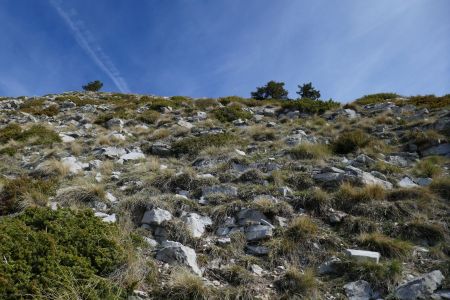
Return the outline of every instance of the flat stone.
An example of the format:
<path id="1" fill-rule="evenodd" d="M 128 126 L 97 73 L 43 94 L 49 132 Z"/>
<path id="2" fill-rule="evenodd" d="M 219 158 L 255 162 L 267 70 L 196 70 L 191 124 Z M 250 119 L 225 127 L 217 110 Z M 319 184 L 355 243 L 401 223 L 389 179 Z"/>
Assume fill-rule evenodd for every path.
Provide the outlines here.
<path id="1" fill-rule="evenodd" d="M 404 188 L 411 188 L 419 186 L 413 181 L 413 180 L 406 176 L 407 177 L 404 177 L 397 183 L 399 187 Z"/>
<path id="2" fill-rule="evenodd" d="M 430 299 L 433 293 L 441 284 L 444 278 L 443 273 L 439 270 L 436 270 L 413 279 L 397 287 L 395 294 L 398 299 L 401 300 Z"/>
<path id="3" fill-rule="evenodd" d="M 143 224 L 155 225 L 159 225 L 164 222 L 172 219 L 172 215 L 169 211 L 158 208 L 154 209 L 148 210 L 144 213 L 144 215 L 141 222 Z"/>
<path id="4" fill-rule="evenodd" d="M 255 241 L 265 239 L 272 236 L 273 234 L 272 227 L 267 225 L 253 225 L 245 228 L 245 233 L 247 241 Z"/>
<path id="5" fill-rule="evenodd" d="M 161 244 L 162 248 L 157 252 L 156 259 L 171 264 L 176 264 L 174 263 L 182 264 L 188 267 L 196 274 L 200 276 L 203 275 L 197 264 L 196 259 L 196 254 L 193 248 L 185 246 L 180 243 L 172 241 L 166 241 Z"/>
<path id="6" fill-rule="evenodd" d="M 370 300 L 372 297 L 373 291 L 368 282 L 363 280 L 358 280 L 358 281 L 348 283 L 348 284 L 344 285 L 345 292 L 349 300 Z"/>
<path id="7" fill-rule="evenodd" d="M 381 256 L 379 252 L 368 251 L 364 250 L 351 249 L 347 249 L 343 252 L 352 258 L 361 261 L 372 261 L 378 263 Z"/>
<path id="8" fill-rule="evenodd" d="M 186 224 L 191 233 L 193 237 L 198 238 L 202 236 L 205 231 L 205 228 L 212 225 L 212 219 L 206 216 L 200 216 L 199 214 L 195 213 L 188 213 L 181 217 L 182 221 Z"/>

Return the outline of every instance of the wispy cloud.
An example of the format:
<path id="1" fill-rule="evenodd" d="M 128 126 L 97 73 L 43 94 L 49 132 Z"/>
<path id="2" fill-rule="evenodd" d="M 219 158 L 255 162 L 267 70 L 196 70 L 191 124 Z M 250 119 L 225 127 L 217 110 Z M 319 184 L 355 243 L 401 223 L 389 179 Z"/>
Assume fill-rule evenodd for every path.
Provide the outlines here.
<path id="1" fill-rule="evenodd" d="M 62 0 L 50 0 L 51 5 L 53 6 L 61 17 L 67 24 L 70 28 L 77 42 L 80 46 L 98 66 L 102 70 L 107 74 L 121 92 L 125 93 L 130 92 L 127 83 L 108 55 L 103 50 L 90 30 L 85 25 L 82 19 L 78 15 L 75 9 L 68 10 L 62 6 Z"/>

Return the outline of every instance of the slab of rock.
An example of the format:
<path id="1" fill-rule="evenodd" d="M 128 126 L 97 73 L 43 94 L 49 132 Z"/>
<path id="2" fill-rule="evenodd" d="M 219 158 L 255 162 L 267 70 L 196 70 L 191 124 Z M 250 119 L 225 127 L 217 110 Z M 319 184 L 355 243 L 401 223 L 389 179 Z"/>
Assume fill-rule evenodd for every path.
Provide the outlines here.
<path id="1" fill-rule="evenodd" d="M 446 156 L 450 156 L 450 143 L 444 143 L 446 144 L 441 144 L 427 149 L 421 152 L 423 156 L 438 155 Z"/>
<path id="2" fill-rule="evenodd" d="M 372 261 L 378 263 L 381 256 L 379 252 L 368 251 L 364 250 L 352 249 L 347 249 L 343 252 L 352 258 L 357 260 L 364 261 Z"/>
<path id="3" fill-rule="evenodd" d="M 101 212 L 95 212 L 94 215 L 102 219 L 102 221 L 109 223 L 115 223 L 117 219 L 115 214 L 111 214 L 111 215 Z"/>
<path id="4" fill-rule="evenodd" d="M 155 155 L 162 156 L 166 156 L 171 154 L 172 153 L 172 149 L 170 145 L 163 143 L 161 143 L 157 142 L 151 146 L 151 153 Z"/>
<path id="5" fill-rule="evenodd" d="M 441 284 L 444 278 L 443 274 L 439 270 L 435 270 L 431 272 L 416 278 L 405 283 L 396 288 L 395 296 L 400 300 L 419 300 L 431 299 L 431 296 L 434 292 Z"/>
<path id="6" fill-rule="evenodd" d="M 198 238 L 202 236 L 205 231 L 205 228 L 212 225 L 212 219 L 207 216 L 200 216 L 199 214 L 195 213 L 188 213 L 181 217 L 182 221 L 186 224 L 192 235 L 194 237 Z"/>
<path id="7" fill-rule="evenodd" d="M 403 178 L 397 183 L 399 187 L 404 188 L 413 188 L 418 186 L 413 180 L 406 176 Z"/>
<path id="8" fill-rule="evenodd" d="M 202 190 L 202 194 L 205 198 L 206 197 L 209 195 L 218 194 L 222 194 L 230 196 L 237 196 L 238 192 L 237 188 L 232 186 L 226 185 L 213 185 L 215 186 L 204 187 Z"/>
<path id="9" fill-rule="evenodd" d="M 124 124 L 124 121 L 120 119 L 116 118 L 113 118 L 109 120 L 105 124 L 108 129 L 115 127 L 119 127 L 122 128 Z"/>
<path id="10" fill-rule="evenodd" d="M 69 135 L 63 134 L 59 134 L 60 137 L 63 143 L 67 143 L 74 142 L 75 140 L 75 138 Z"/>
<path id="11" fill-rule="evenodd" d="M 172 241 L 166 241 L 161 244 L 161 249 L 157 252 L 156 259 L 171 264 L 181 264 L 187 266 L 192 271 L 199 276 L 203 275 L 197 264 L 196 259 L 196 254 L 193 248 L 185 246 L 180 243 Z"/>
<path id="12" fill-rule="evenodd" d="M 164 222 L 172 219 L 172 215 L 169 211 L 158 208 L 148 210 L 145 212 L 141 222 L 143 224 L 155 225 L 159 225 Z"/>
<path id="13" fill-rule="evenodd" d="M 236 217 L 237 221 L 237 224 L 241 226 L 250 225 L 267 224 L 269 221 L 265 215 L 259 211 L 255 209 L 243 209 L 238 213 Z"/>
<path id="14" fill-rule="evenodd" d="M 185 128 L 190 129 L 194 127 L 194 125 L 189 122 L 182 120 L 180 120 L 176 123 L 180 126 Z"/>
<path id="15" fill-rule="evenodd" d="M 100 150 L 101 154 L 109 158 L 118 158 L 126 154 L 126 150 L 122 148 L 114 147 L 105 147 L 107 148 L 103 148 Z"/>
<path id="16" fill-rule="evenodd" d="M 357 168 L 351 166 L 347 166 L 345 169 L 349 172 L 348 176 L 355 176 L 356 181 L 358 181 L 363 184 L 366 185 L 379 185 L 387 189 L 392 189 L 393 185 L 389 182 L 378 178 L 367 172 L 361 170 Z"/>
<path id="17" fill-rule="evenodd" d="M 269 252 L 269 248 L 265 246 L 251 245 L 246 245 L 246 252 L 249 254 L 259 256 L 267 255 Z"/>
<path id="18" fill-rule="evenodd" d="M 368 282 L 363 280 L 358 280 L 358 281 L 347 283 L 349 284 L 344 285 L 344 289 L 347 296 L 349 300 L 368 300 L 372 299 L 373 290 Z"/>
<path id="19" fill-rule="evenodd" d="M 332 257 L 332 258 L 327 261 L 326 261 L 319 266 L 318 273 L 321 275 L 329 274 L 333 274 L 337 273 L 337 266 L 341 261 L 340 259 L 336 257 Z"/>
<path id="20" fill-rule="evenodd" d="M 134 151 L 121 156 L 119 160 L 118 159 L 118 163 L 122 164 L 128 161 L 138 160 L 146 158 L 145 157 L 145 155 L 143 153 Z"/>
<path id="21" fill-rule="evenodd" d="M 89 164 L 78 161 L 75 157 L 71 156 L 71 157 L 62 158 L 61 160 L 62 164 L 68 168 L 70 173 L 74 174 L 78 174 L 80 172 L 84 169 L 89 167 Z"/>
<path id="22" fill-rule="evenodd" d="M 271 237 L 273 234 L 272 226 L 266 225 L 253 225 L 245 228 L 245 234 L 247 241 L 255 241 L 265 239 Z"/>

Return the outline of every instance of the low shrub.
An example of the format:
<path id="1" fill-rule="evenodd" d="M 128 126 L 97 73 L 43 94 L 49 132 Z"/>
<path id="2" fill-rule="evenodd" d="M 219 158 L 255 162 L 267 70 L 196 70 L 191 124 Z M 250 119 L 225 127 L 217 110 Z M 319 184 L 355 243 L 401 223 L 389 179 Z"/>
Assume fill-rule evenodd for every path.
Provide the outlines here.
<path id="1" fill-rule="evenodd" d="M 365 280 L 369 282 L 374 287 L 385 292 L 397 285 L 402 275 L 402 265 L 400 261 L 395 260 L 382 263 L 378 263 L 366 261 L 359 261 L 343 259 L 340 263 L 336 264 L 337 273 L 343 275 L 346 279 L 346 281 Z"/>
<path id="2" fill-rule="evenodd" d="M 358 104 L 359 105 L 363 105 L 379 103 L 385 102 L 389 100 L 393 100 L 396 98 L 401 97 L 397 94 L 393 93 L 376 93 L 378 94 L 374 94 L 366 95 L 354 101 L 354 103 Z"/>
<path id="3" fill-rule="evenodd" d="M 317 289 L 317 281 L 314 275 L 314 272 L 308 269 L 303 273 L 297 269 L 291 268 L 279 279 L 274 283 L 277 290 L 283 294 L 290 296 L 312 296 L 316 293 Z"/>
<path id="4" fill-rule="evenodd" d="M 405 104 L 411 104 L 420 107 L 431 109 L 443 108 L 447 108 L 450 107 L 450 94 L 446 94 L 446 95 L 439 97 L 440 96 L 430 95 L 421 95 L 410 97 L 409 99 L 400 101 L 396 101 L 396 104 L 400 105 Z"/>
<path id="5" fill-rule="evenodd" d="M 201 278 L 193 274 L 186 270 L 182 269 L 180 270 L 175 270 L 170 276 L 168 285 L 164 288 L 161 294 L 159 299 L 167 299 L 182 300 L 186 299 L 199 300 L 206 300 L 211 298 L 214 292 L 211 288 L 206 285 Z"/>
<path id="6" fill-rule="evenodd" d="M 214 114 L 217 119 L 222 122 L 231 122 L 238 119 L 249 119 L 253 116 L 250 112 L 243 110 L 240 106 L 236 105 L 230 105 L 232 106 L 228 106 L 214 110 Z"/>
<path id="7" fill-rule="evenodd" d="M 17 140 L 21 137 L 22 130 L 20 125 L 13 123 L 11 123 L 4 127 L 5 128 L 0 129 L 0 143 L 6 143 L 11 140 Z"/>
<path id="8" fill-rule="evenodd" d="M 382 186 L 376 185 L 370 185 L 363 187 L 355 187 L 347 183 L 343 183 L 340 187 L 334 196 L 334 202 L 337 207 L 342 210 L 349 211 L 353 209 L 356 204 L 369 202 L 372 201 L 383 201 L 386 197 L 386 193 Z"/>
<path id="9" fill-rule="evenodd" d="M 445 136 L 433 130 L 420 131 L 418 130 L 411 130 L 404 136 L 403 140 L 410 143 L 413 143 L 419 147 L 419 150 L 422 150 L 428 147 L 439 144 L 442 140 L 445 140 Z"/>
<path id="10" fill-rule="evenodd" d="M 234 265 L 230 266 L 220 270 L 220 273 L 221 277 L 232 285 L 236 286 L 241 285 L 246 285 L 252 283 L 254 280 L 253 274 L 243 267 L 238 265 Z"/>
<path id="11" fill-rule="evenodd" d="M 380 252 L 382 256 L 391 258 L 396 257 L 404 257 L 410 253 L 412 246 L 409 242 L 391 238 L 380 233 L 371 233 L 369 234 L 363 234 L 358 238 L 358 242 L 360 246 L 366 247 L 371 250 Z"/>
<path id="12" fill-rule="evenodd" d="M 413 171 L 414 175 L 418 176 L 419 177 L 431 177 L 436 176 L 442 174 L 442 171 L 441 164 L 445 162 L 445 158 L 438 156 L 432 156 L 421 159 L 416 165 L 415 164 Z"/>
<path id="13" fill-rule="evenodd" d="M 318 144 L 302 143 L 295 147 L 291 149 L 290 149 L 288 153 L 295 159 L 324 159 L 328 158 L 331 154 L 331 151 L 328 145 L 322 144 Z"/>
<path id="14" fill-rule="evenodd" d="M 0 130 L 0 143 L 6 143 L 11 140 L 22 142 L 32 141 L 31 142 L 32 145 L 50 145 L 56 142 L 60 142 L 61 140 L 58 134 L 52 130 L 42 125 L 34 125 L 29 128 L 23 131 L 19 124 L 10 124 Z"/>
<path id="15" fill-rule="evenodd" d="M 366 133 L 361 130 L 357 130 L 347 131 L 338 136 L 338 138 L 334 141 L 333 146 L 334 152 L 338 154 L 347 154 L 355 151 L 365 146 L 369 143 L 370 139 Z"/>
<path id="16" fill-rule="evenodd" d="M 284 236 L 290 239 L 295 242 L 301 242 L 309 238 L 314 235 L 318 232 L 318 226 L 310 217 L 304 216 L 294 218 L 284 232 Z"/>
<path id="17" fill-rule="evenodd" d="M 444 227 L 438 224 L 429 223 L 421 221 L 413 221 L 405 224 L 400 227 L 400 235 L 403 239 L 407 240 L 427 246 L 434 246 L 441 242 L 445 240 L 446 235 L 446 231 Z"/>
<path id="18" fill-rule="evenodd" d="M 26 196 L 34 193 L 38 193 L 46 198 L 47 198 L 55 193 L 57 185 L 56 179 L 36 179 L 24 176 L 18 178 L 6 180 L 3 185 L 2 189 L 0 191 L 0 215 L 5 215 L 20 211 L 26 205 L 25 200 Z"/>
<path id="19" fill-rule="evenodd" d="M 373 169 L 384 174 L 391 175 L 398 174 L 402 172 L 402 168 L 396 165 L 388 163 L 381 161 L 377 161 L 373 167 Z"/>
<path id="20" fill-rule="evenodd" d="M 437 194 L 448 201 L 449 198 L 450 200 L 450 177 L 438 177 L 440 178 L 435 178 L 430 185 L 430 189 Z"/>
<path id="21" fill-rule="evenodd" d="M 161 114 L 157 112 L 152 110 L 147 110 L 138 115 L 138 116 L 136 119 L 147 124 L 155 124 L 158 119 L 159 119 L 160 115 Z"/>
<path id="22" fill-rule="evenodd" d="M 281 102 L 282 108 L 287 109 L 293 109 L 298 110 L 303 113 L 318 114 L 322 114 L 327 111 L 340 107 L 340 103 L 330 100 L 326 101 L 317 99 L 316 100 L 305 98 L 298 100 L 288 100 Z"/>
<path id="23" fill-rule="evenodd" d="M 8 217 L 0 220 L 0 234 L 2 242 L 0 246 L 0 254 L 5 263 L 0 264 L 0 297 L 4 299 L 43 298 L 52 292 L 73 288 L 66 286 L 69 277 L 77 281 L 94 282 L 98 283 L 91 286 L 89 299 L 109 299 L 121 293 L 120 289 L 104 278 L 118 268 L 124 261 L 124 251 L 122 246 L 115 240 L 118 230 L 116 226 L 104 222 L 97 218 L 91 210 L 75 212 L 63 209 L 57 211 L 41 208 L 33 208 L 16 217 Z"/>
<path id="24" fill-rule="evenodd" d="M 178 155 L 181 154 L 188 154 L 193 155 L 197 154 L 202 150 L 207 147 L 215 146 L 216 147 L 224 146 L 230 144 L 235 143 L 237 140 L 235 136 L 231 134 L 227 133 L 222 133 L 218 134 L 209 134 L 200 136 L 183 138 L 183 139 L 176 142 L 172 145 L 173 152 Z"/>

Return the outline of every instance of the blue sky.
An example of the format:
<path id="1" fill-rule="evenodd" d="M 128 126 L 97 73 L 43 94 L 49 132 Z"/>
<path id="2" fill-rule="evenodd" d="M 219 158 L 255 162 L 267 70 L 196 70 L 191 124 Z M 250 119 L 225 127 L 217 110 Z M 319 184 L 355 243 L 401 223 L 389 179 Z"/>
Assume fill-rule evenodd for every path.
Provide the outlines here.
<path id="1" fill-rule="evenodd" d="M 183 95 L 195 97 L 215 97 L 233 95 L 248 97 L 253 90 L 271 80 L 284 81 L 291 97 L 295 96 L 298 84 L 311 81 L 322 93 L 322 97 L 347 102 L 365 94 L 380 92 L 396 92 L 404 95 L 429 94 L 443 95 L 450 92 L 450 1 L 442 0 L 238 0 L 0 0 L 0 96 L 39 95 L 80 89 L 85 82 L 98 79 L 104 82 L 104 90 L 163 95 Z"/>

